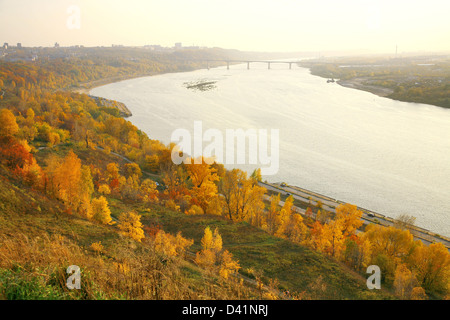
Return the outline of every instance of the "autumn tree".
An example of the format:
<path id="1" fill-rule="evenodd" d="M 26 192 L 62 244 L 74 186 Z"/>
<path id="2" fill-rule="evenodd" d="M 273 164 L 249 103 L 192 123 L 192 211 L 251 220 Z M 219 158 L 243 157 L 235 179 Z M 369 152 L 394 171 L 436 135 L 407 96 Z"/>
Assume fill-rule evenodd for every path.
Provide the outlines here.
<path id="1" fill-rule="evenodd" d="M 413 216 L 406 214 L 400 214 L 394 221 L 394 227 L 398 228 L 399 229 L 406 230 L 404 229 L 410 230 L 412 229 L 415 223 L 416 218 Z"/>
<path id="2" fill-rule="evenodd" d="M 118 221 L 119 219 L 118 227 L 122 235 L 129 237 L 139 242 L 145 237 L 142 224 L 140 220 L 141 216 L 131 211 L 126 212 L 122 212 L 119 216 Z"/>
<path id="3" fill-rule="evenodd" d="M 254 170 L 251 175 L 250 178 L 253 179 L 253 180 L 258 182 L 262 181 L 261 169 L 259 168 L 258 168 Z"/>
<path id="4" fill-rule="evenodd" d="M 230 275 L 236 274 L 240 268 L 239 262 L 233 259 L 233 255 L 227 250 L 224 250 L 221 255 L 220 258 L 219 271 L 219 275 L 224 279 L 228 279 Z"/>
<path id="5" fill-rule="evenodd" d="M 406 258 L 410 254 L 413 247 L 413 237 L 408 230 L 402 230 L 392 227 L 387 227 L 373 224 L 369 224 L 365 229 L 364 236 L 372 245 L 373 255 L 384 254 L 392 258 L 397 258 L 401 259 Z"/>
<path id="6" fill-rule="evenodd" d="M 19 130 L 19 127 L 16 121 L 16 118 L 12 112 L 8 109 L 1 109 L 0 112 L 0 136 L 12 136 L 16 134 Z"/>
<path id="7" fill-rule="evenodd" d="M 119 179 L 120 193 L 121 197 L 125 199 L 139 200 L 138 199 L 140 193 L 139 178 L 135 175 L 129 175 L 128 178 L 122 177 Z"/>
<path id="8" fill-rule="evenodd" d="M 414 287 L 411 293 L 410 299 L 413 300 L 428 300 L 428 296 L 426 294 L 425 290 L 421 287 Z"/>
<path id="9" fill-rule="evenodd" d="M 204 212 L 202 208 L 196 205 L 192 205 L 189 209 L 184 212 L 189 215 L 200 215 L 204 214 Z"/>
<path id="10" fill-rule="evenodd" d="M 91 200 L 92 195 L 94 191 L 94 186 L 90 168 L 91 167 L 83 165 L 81 168 L 81 173 L 79 189 L 80 195 L 79 193 L 80 200 L 79 213 L 83 215 L 89 219 L 92 218 L 93 214 Z"/>
<path id="11" fill-rule="evenodd" d="M 328 247 L 326 248 L 326 252 L 333 257 L 340 259 L 341 255 L 344 249 L 344 245 L 345 239 L 343 231 L 344 227 L 343 226 L 343 220 L 335 219 L 324 225 L 323 231 L 323 235 L 328 241 Z"/>
<path id="12" fill-rule="evenodd" d="M 92 207 L 92 218 L 96 221 L 102 224 L 111 224 L 112 220 L 111 216 L 111 212 L 108 206 L 108 203 L 105 197 L 101 196 L 102 197 L 92 199 L 91 205 Z"/>
<path id="13" fill-rule="evenodd" d="M 222 249 L 222 239 L 217 230 L 213 233 L 209 227 L 206 227 L 204 231 L 204 235 L 201 240 L 202 250 L 199 252 L 197 252 L 196 259 L 196 263 L 201 266 L 207 268 L 212 268 L 215 264 L 217 260 L 217 256 Z"/>
<path id="14" fill-rule="evenodd" d="M 197 252 L 195 261 L 198 265 L 203 267 L 209 270 L 217 270 L 222 278 L 226 279 L 232 274 L 236 273 L 240 267 L 238 261 L 233 260 L 232 255 L 228 250 L 223 250 L 222 247 L 223 243 L 222 238 L 219 233 L 217 227 L 213 233 L 209 227 L 205 227 L 204 235 L 201 241 L 202 247 L 203 249 L 199 252 Z"/>
<path id="15" fill-rule="evenodd" d="M 270 199 L 270 203 L 269 207 L 267 211 L 266 220 L 266 230 L 271 234 L 275 234 L 281 224 L 280 209 L 279 203 L 280 201 L 280 195 L 279 193 L 276 195 L 271 195 Z"/>
<path id="16" fill-rule="evenodd" d="M 185 165 L 190 180 L 192 184 L 191 194 L 192 198 L 191 202 L 199 206 L 206 212 L 209 204 L 215 196 L 217 198 L 217 186 L 215 182 L 219 180 L 219 178 L 216 173 L 216 169 L 215 169 L 202 157 L 196 159 L 190 158 L 188 159 L 189 163 Z"/>
<path id="17" fill-rule="evenodd" d="M 175 201 L 178 201 L 183 198 L 189 193 L 186 184 L 187 177 L 181 166 L 177 166 L 170 162 L 165 161 L 161 165 L 161 176 L 166 189 L 164 193 L 168 199 Z"/>
<path id="18" fill-rule="evenodd" d="M 328 234 L 327 236 L 327 231 L 324 226 L 318 221 L 316 221 L 313 225 L 309 233 L 309 235 L 305 242 L 306 245 L 320 252 L 325 252 L 326 249 L 330 246 L 329 239 Z"/>
<path id="19" fill-rule="evenodd" d="M 44 176 L 41 168 L 37 163 L 35 158 L 31 153 L 31 148 L 25 140 L 18 140 L 12 136 L 0 136 L 0 163 L 4 164 L 15 174 L 23 178 L 23 181 L 33 186 L 40 188 L 42 179 Z"/>
<path id="20" fill-rule="evenodd" d="M 157 190 L 157 186 L 156 182 L 150 179 L 144 179 L 139 187 L 141 198 L 144 202 L 157 202 L 159 198 L 159 191 Z"/>
<path id="21" fill-rule="evenodd" d="M 308 232 L 307 226 L 303 223 L 303 219 L 301 215 L 297 213 L 291 213 L 282 223 L 278 231 L 281 236 L 295 243 L 302 243 L 306 239 Z"/>
<path id="22" fill-rule="evenodd" d="M 107 171 L 107 180 L 112 191 L 113 190 L 117 190 L 119 187 L 119 180 L 120 176 L 119 171 L 119 166 L 115 163 L 109 163 L 107 166 L 106 173 Z"/>
<path id="23" fill-rule="evenodd" d="M 397 266 L 395 273 L 394 280 L 393 286 L 394 285 L 395 294 L 400 298 L 404 300 L 408 300 L 411 299 L 413 293 L 413 289 L 417 288 L 417 286 L 418 282 L 414 274 L 409 270 L 405 264 L 401 263 Z"/>
<path id="24" fill-rule="evenodd" d="M 106 195 L 110 194 L 111 192 L 110 188 L 108 184 L 100 184 L 98 188 L 98 192 L 101 194 Z"/>
<path id="25" fill-rule="evenodd" d="M 339 224 L 344 238 L 351 236 L 349 235 L 354 235 L 356 231 L 363 223 L 361 219 L 362 215 L 362 211 L 358 210 L 356 206 L 351 204 L 345 203 L 347 204 L 340 204 L 336 209 L 336 215 L 335 219 Z"/>
<path id="26" fill-rule="evenodd" d="M 347 238 L 344 245 L 345 249 L 344 250 L 343 257 L 345 262 L 357 270 L 362 270 L 360 269 L 365 268 L 369 265 L 371 257 L 371 245 L 369 241 L 358 235 L 358 236 Z"/>
<path id="27" fill-rule="evenodd" d="M 125 164 L 124 167 L 125 177 L 127 178 L 131 176 L 134 176 L 140 179 L 142 175 L 142 172 L 138 164 L 134 163 L 127 163 L 129 164 Z"/>
<path id="28" fill-rule="evenodd" d="M 371 263 L 379 266 L 382 272 L 383 279 L 389 283 L 393 281 L 396 267 L 399 263 L 405 261 L 411 254 L 414 248 L 414 242 L 413 237 L 408 230 L 402 230 L 392 227 L 393 226 L 387 227 L 373 224 L 369 224 L 362 235 L 363 239 L 369 241 L 371 245 Z"/>
<path id="29" fill-rule="evenodd" d="M 193 244 L 193 240 L 187 239 L 183 237 L 179 231 L 176 236 L 166 233 L 162 230 L 159 230 L 154 239 L 155 249 L 159 252 L 172 257 L 179 256 L 183 257 L 187 249 Z"/>
<path id="30" fill-rule="evenodd" d="M 260 215 L 264 208 L 263 197 L 266 192 L 266 188 L 260 187 L 253 179 L 247 179 L 246 173 L 238 169 L 234 169 L 230 171 L 227 171 L 219 183 L 219 193 L 221 194 L 225 204 L 224 209 L 225 213 L 231 220 L 244 221 L 254 220 L 254 218 Z"/>
<path id="31" fill-rule="evenodd" d="M 441 243 L 434 243 L 427 246 L 422 244 L 416 247 L 410 259 L 411 268 L 416 274 L 419 283 L 425 290 L 433 292 L 446 293 L 448 294 L 450 274 L 450 254 L 445 246 Z"/>
<path id="32" fill-rule="evenodd" d="M 59 165 L 57 169 L 50 168 L 50 171 L 54 171 L 54 177 L 53 181 L 58 197 L 66 203 L 68 207 L 72 208 L 73 210 L 77 211 L 80 203 L 81 202 L 80 193 L 82 187 L 81 182 L 81 178 L 82 174 L 81 167 L 82 169 L 81 161 L 73 151 L 71 150 L 64 159 L 60 163 L 56 162 L 52 165 Z"/>

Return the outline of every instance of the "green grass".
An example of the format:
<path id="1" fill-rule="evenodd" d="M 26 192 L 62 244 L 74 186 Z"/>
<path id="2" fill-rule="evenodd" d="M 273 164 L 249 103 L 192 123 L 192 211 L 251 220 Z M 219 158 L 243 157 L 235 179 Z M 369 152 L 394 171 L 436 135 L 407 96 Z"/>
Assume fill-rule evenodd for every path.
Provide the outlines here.
<path id="1" fill-rule="evenodd" d="M 300 292 L 306 291 L 309 298 L 316 299 L 383 299 L 390 298 L 389 294 L 383 291 L 374 292 L 367 289 L 364 278 L 345 266 L 323 255 L 308 248 L 270 235 L 263 231 L 244 222 L 234 223 L 222 217 L 206 215 L 187 215 L 169 210 L 158 206 L 154 206 L 149 210 L 141 210 L 134 208 L 143 215 L 142 220 L 144 224 L 160 224 L 165 231 L 173 233 L 181 231 L 183 236 L 194 240 L 194 245 L 190 248 L 193 252 L 201 249 L 200 241 L 205 227 L 218 228 L 223 240 L 223 247 L 231 252 L 239 261 L 244 275 L 247 268 L 263 271 L 264 280 L 275 279 L 279 281 L 279 289 Z"/>

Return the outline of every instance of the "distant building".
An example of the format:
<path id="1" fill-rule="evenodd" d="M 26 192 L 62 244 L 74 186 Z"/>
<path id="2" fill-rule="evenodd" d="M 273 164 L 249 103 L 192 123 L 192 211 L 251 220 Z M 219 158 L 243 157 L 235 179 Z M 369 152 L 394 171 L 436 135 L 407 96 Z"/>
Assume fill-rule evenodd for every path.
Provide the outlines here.
<path id="1" fill-rule="evenodd" d="M 20 49 L 22 48 L 22 44 L 21 43 L 17 43 L 17 48 Z"/>
<path id="2" fill-rule="evenodd" d="M 8 43 L 4 43 L 3 48 L 3 49 L 7 50 L 8 48 Z"/>
<path id="3" fill-rule="evenodd" d="M 54 46 L 55 48 L 59 48 L 60 46 L 58 42 L 56 42 Z"/>
<path id="4" fill-rule="evenodd" d="M 161 45 L 145 45 L 144 48 L 155 51 L 161 51 L 163 49 Z"/>
<path id="5" fill-rule="evenodd" d="M 177 49 L 181 49 L 182 47 L 182 43 L 181 42 L 177 42 L 176 44 L 175 42 L 175 48 Z"/>

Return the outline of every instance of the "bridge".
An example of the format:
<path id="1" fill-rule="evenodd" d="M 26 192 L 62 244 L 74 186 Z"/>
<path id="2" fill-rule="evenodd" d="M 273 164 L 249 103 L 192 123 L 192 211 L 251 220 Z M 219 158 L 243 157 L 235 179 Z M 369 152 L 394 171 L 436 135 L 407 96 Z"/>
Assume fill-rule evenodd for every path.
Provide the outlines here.
<path id="1" fill-rule="evenodd" d="M 226 63 L 228 71 L 230 68 L 230 64 L 247 64 L 247 69 L 250 69 L 250 64 L 253 63 L 266 63 L 268 67 L 269 71 L 271 68 L 271 64 L 287 64 L 289 65 L 289 69 L 292 69 L 292 64 L 297 64 L 301 61 L 288 61 L 278 60 L 280 61 L 272 60 L 220 60 L 214 60 L 210 59 L 208 60 L 188 60 L 191 61 L 202 62 L 206 62 L 206 66 L 209 71 L 210 67 L 210 62 L 219 62 Z"/>

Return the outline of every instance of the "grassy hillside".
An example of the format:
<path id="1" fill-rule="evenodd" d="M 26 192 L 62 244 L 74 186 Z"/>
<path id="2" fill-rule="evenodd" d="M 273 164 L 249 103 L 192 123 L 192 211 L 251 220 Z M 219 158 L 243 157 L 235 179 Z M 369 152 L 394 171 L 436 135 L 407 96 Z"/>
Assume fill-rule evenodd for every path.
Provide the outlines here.
<path id="1" fill-rule="evenodd" d="M 119 234 L 114 226 L 104 226 L 73 215 L 67 214 L 59 202 L 47 198 L 16 181 L 4 168 L 0 167 L 0 265 L 0 299 L 224 299 L 255 298 L 259 295 L 254 288 L 243 287 L 238 281 L 222 281 L 218 277 L 203 270 L 187 260 L 170 258 L 155 251 L 150 241 L 136 242 L 128 239 Z M 66 268 L 70 265 L 78 265 L 82 270 L 82 290 L 67 290 L 66 285 Z M 100 253 L 92 250 L 91 244 L 100 241 L 104 248 Z"/>
<path id="2" fill-rule="evenodd" d="M 145 205 L 141 203 L 125 202 L 112 196 L 108 198 L 114 219 L 125 209 L 133 209 L 142 215 L 142 222 L 148 226 L 160 225 L 164 231 L 174 234 L 181 230 L 183 236 L 195 240 L 189 251 L 193 254 L 201 249 L 200 241 L 205 227 L 218 228 L 223 239 L 224 245 L 239 261 L 242 268 L 240 272 L 246 279 L 247 289 L 232 281 L 226 284 L 194 264 L 189 254 L 183 259 L 176 259 L 167 265 L 163 265 L 164 258 L 153 250 L 150 241 L 141 244 L 123 237 L 117 233 L 115 226 L 104 226 L 67 213 L 60 202 L 49 198 L 23 184 L 2 167 L 0 185 L 0 235 L 2 244 L 0 248 L 0 281 L 3 298 L 58 299 L 155 298 L 145 293 L 124 291 L 123 285 L 130 285 L 112 279 L 128 276 L 121 273 L 119 265 L 125 256 L 135 262 L 135 272 L 141 268 L 141 258 L 149 259 L 168 272 L 168 280 L 181 282 L 181 288 L 171 289 L 167 284 L 160 298 L 174 299 L 261 298 L 260 293 L 252 281 L 259 273 L 263 282 L 274 289 L 276 293 L 289 292 L 304 299 L 368 299 L 390 298 L 385 292 L 371 292 L 365 286 L 365 280 L 344 266 L 310 249 L 273 236 L 244 222 L 233 222 L 223 217 L 208 215 L 188 215 L 168 209 L 160 205 Z M 65 286 L 66 275 L 64 271 L 71 264 L 80 265 L 90 280 L 81 293 L 69 291 Z M 85 163 L 96 161 L 99 166 L 117 159 L 112 155 L 106 155 L 100 150 L 75 150 Z M 39 151 L 36 156 L 41 163 L 49 153 L 65 155 L 70 146 L 62 146 L 52 149 Z M 91 244 L 100 241 L 104 248 L 103 254 L 96 253 L 90 248 Z M 216 292 L 210 292 L 210 285 L 215 288 Z M 254 269 L 253 275 L 248 269 Z"/>

